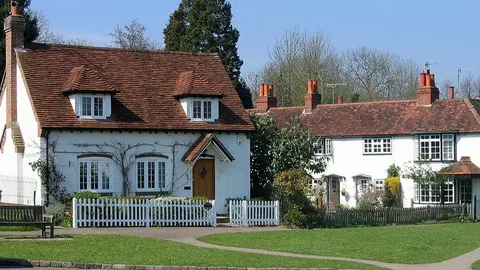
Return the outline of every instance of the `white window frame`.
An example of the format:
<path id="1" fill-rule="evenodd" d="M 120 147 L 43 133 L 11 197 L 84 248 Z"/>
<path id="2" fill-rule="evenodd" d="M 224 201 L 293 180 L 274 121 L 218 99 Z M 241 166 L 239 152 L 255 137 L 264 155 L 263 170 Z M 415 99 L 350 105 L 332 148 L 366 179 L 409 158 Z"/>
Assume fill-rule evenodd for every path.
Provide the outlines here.
<path id="1" fill-rule="evenodd" d="M 427 204 L 440 204 L 441 200 L 440 187 L 436 193 L 434 188 L 432 190 L 432 185 L 428 184 L 422 184 L 414 183 L 414 202 L 418 203 Z M 449 182 L 445 184 L 447 188 L 444 189 L 444 204 L 451 204 L 455 202 L 455 186 L 453 182 Z M 438 200 L 434 199 L 436 196 L 438 193 Z M 451 194 L 447 194 L 450 190 Z M 423 191 L 426 194 L 422 194 Z"/>
<path id="2" fill-rule="evenodd" d="M 167 187 L 167 169 L 166 171 L 167 164 L 166 159 L 162 158 L 141 158 L 136 160 L 135 165 L 135 187 L 137 191 L 165 191 Z M 143 188 L 139 184 L 139 163 L 143 164 Z M 152 180 L 149 173 L 152 168 L 150 164 L 154 164 L 153 173 L 154 171 L 154 178 L 153 187 L 150 187 L 149 184 Z"/>
<path id="3" fill-rule="evenodd" d="M 355 179 L 355 183 L 357 187 L 357 191 L 362 192 L 363 192 L 370 189 L 372 181 L 372 178 L 364 177 L 356 177 Z"/>
<path id="4" fill-rule="evenodd" d="M 454 134 L 420 134 L 418 137 L 418 159 L 422 161 L 455 161 L 455 152 L 456 142 Z M 432 154 L 434 149 L 439 151 L 435 151 L 435 154 Z M 431 146 L 435 143 L 435 147 Z"/>
<path id="5" fill-rule="evenodd" d="M 332 139 L 330 138 L 326 138 L 320 137 L 316 139 L 315 146 L 319 146 L 319 151 L 314 154 L 317 156 L 331 156 L 333 151 Z"/>
<path id="6" fill-rule="evenodd" d="M 214 112 L 218 106 L 218 100 L 210 99 L 192 99 L 191 104 L 192 109 L 191 110 L 191 120 L 194 121 L 203 121 L 210 122 L 216 120 L 216 116 Z M 200 102 L 200 110 L 199 115 L 196 115 L 195 110 L 195 104 L 197 103 Z"/>
<path id="7" fill-rule="evenodd" d="M 363 154 L 368 155 L 393 154 L 392 153 L 392 138 L 386 137 L 384 138 L 363 138 Z"/>
<path id="8" fill-rule="evenodd" d="M 113 165 L 112 160 L 105 158 L 83 158 L 78 160 L 78 175 L 77 173 L 78 189 L 80 191 L 89 191 L 104 192 L 108 192 L 112 191 L 113 185 L 113 179 L 112 175 Z M 92 187 L 93 175 L 92 168 L 97 165 L 98 188 Z M 82 175 L 82 171 L 83 165 L 87 167 L 86 175 L 84 176 Z M 86 182 L 82 181 L 82 176 L 86 178 Z M 87 184 L 86 188 L 83 187 L 82 183 Z M 109 170 L 105 173 L 104 171 L 106 167 Z M 109 187 L 105 187 L 107 183 Z"/>
<path id="9" fill-rule="evenodd" d="M 375 179 L 373 180 L 374 182 L 374 189 L 377 190 L 384 190 L 384 187 L 385 179 Z"/>
<path id="10" fill-rule="evenodd" d="M 73 106 L 74 104 L 75 114 L 81 119 L 107 119 L 111 114 L 111 97 L 108 95 L 93 95 L 79 94 L 75 94 L 69 97 Z M 90 101 L 90 108 L 89 113 L 85 113 L 83 107 L 85 99 Z M 95 106 L 101 99 L 101 110 L 96 110 Z"/>

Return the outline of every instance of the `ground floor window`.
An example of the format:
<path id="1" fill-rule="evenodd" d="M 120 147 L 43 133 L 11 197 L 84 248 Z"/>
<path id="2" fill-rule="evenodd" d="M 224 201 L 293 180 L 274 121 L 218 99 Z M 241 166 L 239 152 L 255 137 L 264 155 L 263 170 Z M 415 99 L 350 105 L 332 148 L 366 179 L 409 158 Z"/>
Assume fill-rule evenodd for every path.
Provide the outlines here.
<path id="1" fill-rule="evenodd" d="M 154 191 L 163 190 L 166 188 L 166 180 L 165 173 L 166 175 L 165 169 L 166 165 L 164 161 L 152 160 L 146 160 L 142 161 L 136 161 L 136 169 L 137 189 L 140 190 L 156 190 Z"/>
<path id="2" fill-rule="evenodd" d="M 420 184 L 414 183 L 414 201 L 418 203 L 441 203 L 441 191 L 440 187 L 426 184 Z M 443 186 L 443 199 L 444 203 L 455 203 L 455 186 L 453 182 L 449 182 Z"/>
<path id="3" fill-rule="evenodd" d="M 82 190 L 105 191 L 111 189 L 111 166 L 112 164 L 110 160 L 83 160 L 79 162 L 79 177 L 78 175 L 79 183 L 79 189 Z"/>
<path id="4" fill-rule="evenodd" d="M 471 203 L 472 199 L 472 180 L 470 179 L 458 179 L 456 180 L 457 186 L 457 193 L 456 195 L 458 199 L 457 202 L 460 203 Z"/>

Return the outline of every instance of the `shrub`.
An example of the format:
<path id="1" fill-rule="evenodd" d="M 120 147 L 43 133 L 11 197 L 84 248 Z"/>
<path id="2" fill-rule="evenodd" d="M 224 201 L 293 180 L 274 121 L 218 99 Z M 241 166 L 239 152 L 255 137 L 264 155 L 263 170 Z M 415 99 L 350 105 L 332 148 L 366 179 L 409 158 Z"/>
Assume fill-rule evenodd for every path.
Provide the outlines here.
<path id="1" fill-rule="evenodd" d="M 400 207 L 401 205 L 400 195 L 401 191 L 400 184 L 400 178 L 398 177 L 390 177 L 386 179 L 385 178 L 385 182 L 384 186 L 385 190 L 384 205 L 388 207 L 393 207 L 397 206 Z"/>
<path id="2" fill-rule="evenodd" d="M 100 198 L 100 194 L 95 192 L 89 191 L 81 191 L 79 192 L 74 194 L 74 198 L 79 199 L 96 199 Z"/>
<path id="3" fill-rule="evenodd" d="M 45 213 L 48 215 L 53 215 L 55 221 L 55 225 L 59 225 L 60 224 L 64 221 L 65 217 L 65 212 L 66 214 L 67 209 L 66 205 L 59 203 L 54 203 L 45 208 Z"/>
<path id="4" fill-rule="evenodd" d="M 285 213 L 283 220 L 286 225 L 292 225 L 292 226 L 304 228 L 314 226 L 312 224 L 316 211 L 312 203 L 305 193 L 308 191 L 310 177 L 304 170 L 292 169 L 276 175 L 274 178 L 274 198 L 281 201 L 282 209 L 282 213 Z M 294 219 L 300 219 L 297 221 Z"/>
<path id="5" fill-rule="evenodd" d="M 363 192 L 359 198 L 359 201 L 357 207 L 359 209 L 367 209 L 376 208 L 382 206 L 382 200 L 383 202 L 385 196 L 385 192 L 382 190 L 368 189 L 364 191 Z"/>

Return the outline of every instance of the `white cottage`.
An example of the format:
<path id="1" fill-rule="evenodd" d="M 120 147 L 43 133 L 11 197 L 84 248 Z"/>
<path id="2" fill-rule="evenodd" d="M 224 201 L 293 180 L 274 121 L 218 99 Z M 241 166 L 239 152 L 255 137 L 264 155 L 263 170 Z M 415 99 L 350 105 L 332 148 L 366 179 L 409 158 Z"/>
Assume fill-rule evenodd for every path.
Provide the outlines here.
<path id="1" fill-rule="evenodd" d="M 0 175 L 10 175 L 19 179 L 27 177 L 37 180 L 36 204 L 42 204 L 41 189 L 37 172 L 32 171 L 31 163 L 48 154 L 54 154 L 57 167 L 66 178 L 66 192 L 72 194 L 86 189 L 104 194 L 121 194 L 125 189 L 130 194 L 154 196 L 164 192 L 177 196 L 203 196 L 216 200 L 217 213 L 225 213 L 226 198 L 250 197 L 250 134 L 254 128 L 226 72 L 218 55 L 154 51 L 134 51 L 122 49 L 38 44 L 24 44 L 25 18 L 12 9 L 12 15 L 5 20 L 6 46 L 6 70 L 0 93 Z M 119 159 L 130 167 L 125 173 L 129 180 L 125 184 Z M 19 182 L 18 193 L 22 196 Z"/>
<path id="2" fill-rule="evenodd" d="M 314 183 L 323 183 L 327 194 L 326 199 L 331 207 L 341 204 L 353 207 L 358 203 L 356 199 L 365 188 L 373 188 L 382 189 L 387 175 L 387 168 L 393 164 L 403 167 L 410 162 L 423 161 L 431 161 L 431 166 L 436 170 L 450 165 L 456 179 L 447 186 L 445 201 L 449 203 L 470 202 L 473 194 L 480 198 L 480 169 L 476 164 L 480 164 L 480 99 L 455 99 L 453 86 L 449 90 L 449 97 L 445 100 L 439 100 L 439 90 L 435 85 L 434 75 L 427 70 L 420 75 L 420 84 L 417 90 L 416 99 L 408 100 L 350 103 L 343 103 L 343 98 L 339 98 L 337 104 L 321 104 L 321 96 L 317 90 L 317 81 L 308 80 L 308 88 L 304 106 L 292 107 L 278 107 L 270 85 L 262 86 L 255 111 L 272 115 L 280 124 L 286 123 L 293 117 L 300 117 L 302 125 L 308 128 L 318 139 L 321 149 L 318 156 L 328 156 L 329 160 L 326 172 L 314 176 Z M 440 203 L 439 192 L 424 185 L 415 185 L 412 180 L 401 178 L 402 198 L 404 207 Z"/>

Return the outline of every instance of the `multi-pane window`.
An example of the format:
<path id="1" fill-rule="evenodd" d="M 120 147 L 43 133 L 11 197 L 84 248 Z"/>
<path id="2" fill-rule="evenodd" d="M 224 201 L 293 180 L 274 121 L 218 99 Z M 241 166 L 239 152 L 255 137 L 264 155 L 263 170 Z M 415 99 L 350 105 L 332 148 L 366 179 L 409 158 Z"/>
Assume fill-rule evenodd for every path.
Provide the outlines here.
<path id="1" fill-rule="evenodd" d="M 363 191 L 367 190 L 369 185 L 370 179 L 366 178 L 358 178 L 357 180 L 358 186 L 361 188 L 359 189 Z"/>
<path id="2" fill-rule="evenodd" d="M 364 154 L 390 154 L 391 152 L 391 138 L 368 138 L 364 139 L 363 150 L 364 148 Z"/>
<path id="3" fill-rule="evenodd" d="M 202 117 L 202 101 L 193 101 L 193 118 L 196 119 L 201 119 Z"/>
<path id="4" fill-rule="evenodd" d="M 421 203 L 441 203 L 441 188 L 426 184 L 419 184 L 415 183 L 414 190 L 414 201 Z M 443 186 L 443 198 L 445 203 L 454 203 L 454 184 L 450 182 Z"/>
<path id="5" fill-rule="evenodd" d="M 136 163 L 137 173 L 137 189 L 142 190 L 164 190 L 166 186 L 166 181 L 165 162 L 161 161 L 149 160 L 147 161 L 139 161 Z"/>
<path id="6" fill-rule="evenodd" d="M 375 190 L 383 190 L 384 188 L 384 179 L 376 179 L 374 180 L 375 186 Z"/>
<path id="7" fill-rule="evenodd" d="M 470 179 L 459 179 L 457 180 L 458 188 L 458 202 L 461 203 L 470 203 L 472 200 L 472 180 Z"/>
<path id="8" fill-rule="evenodd" d="M 204 101 L 203 104 L 203 118 L 206 119 L 211 119 L 212 117 L 212 102 L 210 101 Z"/>
<path id="9" fill-rule="evenodd" d="M 318 138 L 316 142 L 315 143 L 316 146 L 318 146 L 317 150 L 316 155 L 331 155 L 332 153 L 332 139 L 330 138 Z"/>
<path id="10" fill-rule="evenodd" d="M 455 138 L 453 134 L 442 134 L 444 135 L 436 134 L 428 134 L 424 135 L 419 135 L 419 154 L 420 160 L 424 160 L 439 161 L 444 160 L 449 161 L 454 159 Z"/>
<path id="11" fill-rule="evenodd" d="M 192 111 L 192 118 L 195 120 L 210 120 L 213 118 L 212 105 L 212 101 L 208 100 L 207 101 L 203 100 L 194 100 L 192 103 L 193 110 Z"/>
<path id="12" fill-rule="evenodd" d="M 79 162 L 79 186 L 80 190 L 92 190 L 96 191 L 109 190 L 111 189 L 111 161 L 93 160 L 85 160 Z"/>
<path id="13" fill-rule="evenodd" d="M 94 97 L 94 116 L 102 116 L 104 115 L 103 110 L 103 100 L 105 100 L 101 97 Z"/>
<path id="14" fill-rule="evenodd" d="M 103 117 L 105 114 L 104 102 L 104 98 L 102 97 L 83 96 L 81 99 L 81 107 L 80 105 L 81 110 L 80 114 L 81 116 L 94 117 Z"/>

